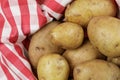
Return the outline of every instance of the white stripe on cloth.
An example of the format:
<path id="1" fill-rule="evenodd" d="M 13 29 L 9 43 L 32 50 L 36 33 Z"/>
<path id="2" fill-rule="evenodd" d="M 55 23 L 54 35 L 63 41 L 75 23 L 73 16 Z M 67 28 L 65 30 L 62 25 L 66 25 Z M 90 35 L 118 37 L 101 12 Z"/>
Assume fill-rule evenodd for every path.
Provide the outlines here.
<path id="1" fill-rule="evenodd" d="M 7 77 L 6 77 L 4 72 L 2 68 L 1 67 L 0 65 L 0 79 L 3 80 L 7 80 Z M 19 79 L 18 78 L 18 80 L 19 80 Z"/>
<path id="2" fill-rule="evenodd" d="M 7 80 L 7 79 L 6 75 L 1 67 L 1 64 L 0 66 L 0 79 L 3 80 Z M 1 62 L 2 60 L 2 53 L 0 51 L 0 63 L 3 63 Z"/>
<path id="3" fill-rule="evenodd" d="M 51 22 L 53 19 L 54 18 L 50 17 L 50 14 L 49 16 L 48 12 L 45 11 L 43 12 L 47 19 L 47 23 Z"/>
<path id="4" fill-rule="evenodd" d="M 24 80 L 28 80 L 27 76 L 26 78 L 25 75 L 24 75 L 20 72 L 21 71 L 17 69 L 13 64 L 8 61 L 10 60 L 6 60 L 8 59 L 4 57 L 4 58 L 6 62 L 9 67 L 8 70 L 12 70 L 10 71 L 14 72 L 12 76 L 13 76 L 13 77 L 17 75 L 18 76 L 14 79 L 17 80 L 21 80 L 19 79 Z"/>
<path id="5" fill-rule="evenodd" d="M 28 78 L 22 73 L 21 72 L 21 71 L 17 69 L 17 67 L 13 65 L 14 64 L 9 61 L 9 59 L 8 61 L 6 57 L 3 58 L 5 59 L 8 66 L 9 66 L 8 70 L 10 69 L 13 70 L 11 71 L 15 73 L 13 74 L 15 74 L 23 80 L 28 80 Z M 15 52 L 14 56 L 15 54 L 18 58 L 18 60 L 21 60 L 26 67 L 27 68 L 31 71 L 30 65 L 26 60 L 21 57 L 23 56 L 19 56 L 14 48 L 15 47 L 11 44 L 12 45 L 5 44 L 6 47 L 10 49 L 14 54 Z M 17 61 L 16 59 L 15 63 Z M 11 57 L 11 59 L 12 59 L 12 58 Z M 19 63 L 18 62 L 18 64 L 19 64 Z M 20 66 L 19 65 L 19 67 L 20 67 Z M 22 69 L 22 66 L 21 67 Z M 13 76 L 14 76 L 15 75 L 13 75 Z M 16 79 L 15 78 L 15 80 L 16 80 Z"/>
<path id="6" fill-rule="evenodd" d="M 120 0 L 115 0 L 117 3 L 120 8 Z"/>
<path id="7" fill-rule="evenodd" d="M 32 34 L 38 30 L 40 28 L 38 20 L 37 9 L 37 4 L 35 3 L 29 5 L 28 5 L 30 16 L 30 34 Z M 29 0 L 28 3 L 29 4 Z"/>
<path id="8" fill-rule="evenodd" d="M 9 68 L 9 66 L 5 63 L 5 61 L 3 61 L 3 58 L 4 58 L 4 60 L 5 60 L 5 57 L 3 55 L 1 55 L 1 57 L 0 58 L 1 60 L 0 60 L 1 62 L 7 69 L 15 80 L 20 80 L 20 78 Z M 1 80 L 7 80 L 8 77 L 4 75 L 6 75 L 6 73 L 4 74 L 4 70 L 3 73 L 2 72 L 0 77 Z M 1 75 L 2 76 L 7 79 L 2 79 Z M 0 54 L 2 54 L 1 52 Z M 1 72 L 1 71 L 0 71 Z"/>
<path id="9" fill-rule="evenodd" d="M 73 0 L 54 0 L 63 6 L 65 7 L 66 5 L 72 1 Z"/>
<path id="10" fill-rule="evenodd" d="M 8 22 L 7 19 L 4 17 L 5 20 L 4 27 L 3 26 L 2 35 L 1 35 L 1 41 L 2 43 L 9 43 L 9 40 L 8 40 L 10 36 L 10 33 L 11 33 L 11 28 L 10 28 L 10 24 Z M 3 15 L 4 16 L 4 15 Z"/>
<path id="11" fill-rule="evenodd" d="M 42 4 L 41 6 L 42 10 L 44 10 L 45 15 L 46 14 L 47 19 L 48 17 L 47 16 L 50 14 L 51 15 L 55 18 L 58 19 L 63 15 L 58 13 L 57 13 L 52 10 L 48 7 L 46 5 Z M 48 15 L 48 13 L 49 13 L 49 14 Z M 48 20 L 49 22 L 49 19 Z M 52 20 L 52 19 L 51 18 L 51 20 Z"/>
<path id="12" fill-rule="evenodd" d="M 11 8 L 12 15 L 15 15 L 13 16 L 15 21 L 16 25 L 17 24 L 16 28 L 17 26 L 18 33 L 18 37 L 17 42 L 19 42 L 23 41 L 26 37 L 26 35 L 25 37 L 21 29 L 21 16 L 19 15 L 21 15 L 19 6 L 17 5 L 19 5 L 17 0 L 14 1 L 14 2 L 11 0 L 9 0 L 10 10 Z"/>
<path id="13" fill-rule="evenodd" d="M 9 39 L 10 34 L 11 30 L 10 25 L 3 12 L 1 8 L 1 5 L 0 7 L 0 13 L 1 13 L 5 20 L 4 24 L 3 27 L 4 25 L 2 32 L 1 38 L 0 39 L 2 43 L 9 43 L 8 39 Z M 0 27 L 1 27 L 1 26 L 0 25 Z"/>
<path id="14" fill-rule="evenodd" d="M 21 15 L 20 14 L 19 6 L 17 5 L 19 5 L 17 0 L 12 1 L 14 0 L 8 0 L 11 11 L 14 16 L 14 18 L 17 16 Z"/>
<path id="15" fill-rule="evenodd" d="M 11 44 L 5 44 L 5 46 L 11 50 L 14 54 L 15 55 L 19 58 L 17 59 L 20 59 L 27 68 L 31 71 L 31 69 L 30 65 L 26 59 L 25 59 L 21 56 L 19 56 L 15 49 L 13 44 L 9 45 Z M 17 44 L 21 47 L 23 54 L 24 54 L 22 43 L 21 44 Z"/>

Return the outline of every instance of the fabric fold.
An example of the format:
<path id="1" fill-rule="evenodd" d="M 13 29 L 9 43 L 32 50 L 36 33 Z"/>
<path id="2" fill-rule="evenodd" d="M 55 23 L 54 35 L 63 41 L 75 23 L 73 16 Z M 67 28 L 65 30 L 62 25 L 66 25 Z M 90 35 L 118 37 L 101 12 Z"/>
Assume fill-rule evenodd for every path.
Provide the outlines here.
<path id="1" fill-rule="evenodd" d="M 22 42 L 30 35 L 31 35 L 37 31 L 42 27 L 49 22 L 50 22 L 55 18 L 59 19 L 63 12 L 65 8 L 65 6 L 72 0 L 67 0 L 66 5 L 62 6 L 63 10 L 59 12 L 59 11 L 61 7 L 60 7 L 55 6 L 51 5 L 47 5 L 46 2 L 48 3 L 48 1 L 54 3 L 55 3 L 59 6 L 61 6 L 61 4 L 65 4 L 62 2 L 62 3 L 58 1 L 57 2 L 54 0 L 38 0 L 41 1 L 45 1 L 41 4 L 39 4 L 34 0 L 0 0 L 0 70 L 1 74 L 0 75 L 0 79 L 5 80 L 34 80 L 36 79 L 32 72 L 30 64 L 26 57 L 24 53 L 24 49 L 25 47 Z M 55 11 L 56 14 L 60 14 L 60 17 L 59 15 L 51 16 Z M 47 7 L 47 8 L 44 8 L 40 6 L 43 5 Z M 48 7 L 51 12 L 48 11 Z"/>

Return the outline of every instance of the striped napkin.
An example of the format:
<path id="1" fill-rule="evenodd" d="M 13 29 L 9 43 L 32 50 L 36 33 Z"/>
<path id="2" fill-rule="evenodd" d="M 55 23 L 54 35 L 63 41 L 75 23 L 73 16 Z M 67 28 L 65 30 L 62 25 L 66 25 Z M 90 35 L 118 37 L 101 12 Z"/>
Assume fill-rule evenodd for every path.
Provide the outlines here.
<path id="1" fill-rule="evenodd" d="M 23 42 L 26 38 L 28 36 L 34 33 L 42 27 L 49 22 L 51 22 L 55 17 L 55 19 L 59 19 L 62 15 L 65 8 L 67 4 L 71 2 L 71 0 L 36 0 L 38 1 L 32 0 L 0 0 L 0 80 L 34 80 L 36 79 L 31 70 L 31 68 L 29 62 L 25 56 L 24 53 L 24 47 Z"/>

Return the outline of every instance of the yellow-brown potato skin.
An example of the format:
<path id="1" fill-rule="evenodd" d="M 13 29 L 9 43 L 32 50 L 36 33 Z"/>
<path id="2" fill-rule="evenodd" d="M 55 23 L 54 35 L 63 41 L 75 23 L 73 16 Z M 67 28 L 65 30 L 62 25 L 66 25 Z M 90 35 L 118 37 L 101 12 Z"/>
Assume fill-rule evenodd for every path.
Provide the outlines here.
<path id="1" fill-rule="evenodd" d="M 119 66 L 120 68 L 120 56 L 118 57 L 114 57 L 112 58 L 108 57 L 107 60 Z"/>
<path id="2" fill-rule="evenodd" d="M 36 33 L 32 36 L 29 47 L 28 54 L 30 61 L 34 69 L 35 68 L 36 70 L 38 62 L 38 61 L 40 57 L 41 56 L 48 53 L 53 52 L 55 52 L 61 54 L 63 51 L 64 50 L 52 44 L 51 40 L 49 39 L 51 39 L 50 35 L 50 31 L 60 23 L 61 22 L 55 21 L 52 22 L 46 25 Z"/>
<path id="3" fill-rule="evenodd" d="M 117 11 L 117 7 L 114 1 L 115 0 L 76 0 L 72 2 L 71 5 L 69 5 L 65 11 L 65 20 L 68 21 L 77 23 L 83 26 L 83 27 L 87 27 L 88 22 L 94 17 L 97 16 L 116 16 Z"/>
<path id="4" fill-rule="evenodd" d="M 63 54 L 64 58 L 65 57 L 69 64 L 71 69 L 71 73 L 72 75 L 72 70 L 73 70 L 75 66 L 81 63 L 91 60 L 99 58 L 101 59 L 105 57 L 95 48 L 93 46 L 90 42 L 90 40 L 89 42 L 88 40 L 84 42 L 83 45 L 76 49 L 68 50 L 66 50 Z"/>
<path id="5" fill-rule="evenodd" d="M 119 67 L 112 63 L 102 60 L 90 60 L 92 61 L 85 62 L 76 66 L 74 69 L 74 80 L 120 80 L 120 71 Z"/>
<path id="6" fill-rule="evenodd" d="M 70 68 L 69 70 L 69 64 L 68 63 L 63 56 L 60 55 L 55 53 L 51 53 L 53 54 L 46 54 L 41 57 L 40 57 L 37 68 L 38 79 L 41 80 L 68 80 L 69 72 Z"/>
<path id="7" fill-rule="evenodd" d="M 53 44 L 63 48 L 64 49 L 74 49 L 80 46 L 82 43 L 84 39 L 84 32 L 81 26 L 75 23 L 68 22 L 64 22 L 60 24 L 51 31 L 51 37 L 52 39 L 51 40 Z"/>
<path id="8" fill-rule="evenodd" d="M 120 35 L 119 37 L 120 33 L 120 20 L 114 17 L 106 16 L 98 16 L 100 17 L 96 17 L 92 19 L 88 25 L 87 31 L 89 39 L 94 46 L 97 47 L 100 52 L 105 55 L 109 57 L 115 57 L 120 56 Z"/>

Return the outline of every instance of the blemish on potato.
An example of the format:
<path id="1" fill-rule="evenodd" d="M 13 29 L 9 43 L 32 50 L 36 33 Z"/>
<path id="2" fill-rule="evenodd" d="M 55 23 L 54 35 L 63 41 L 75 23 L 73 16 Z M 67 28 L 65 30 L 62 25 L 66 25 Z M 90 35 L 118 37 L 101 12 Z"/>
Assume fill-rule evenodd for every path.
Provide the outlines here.
<path id="1" fill-rule="evenodd" d="M 34 48 L 37 50 L 39 50 L 39 47 Z"/>
<path id="2" fill-rule="evenodd" d="M 81 71 L 78 67 L 76 70 L 76 71 L 78 75 Z"/>
<path id="3" fill-rule="evenodd" d="M 35 47 L 36 51 L 45 50 L 45 48 L 43 47 L 37 47 L 39 46 Z"/>
<path id="4" fill-rule="evenodd" d="M 58 65 L 62 65 L 64 60 L 61 58 L 60 57 L 57 61 L 57 63 Z M 62 66 L 58 66 L 58 68 L 58 69 L 62 69 Z"/>
<path id="5" fill-rule="evenodd" d="M 57 61 L 58 64 L 61 64 L 63 59 L 64 58 L 59 58 Z"/>
<path id="6" fill-rule="evenodd" d="M 98 3 L 97 2 L 93 2 L 90 4 L 94 5 L 98 5 Z"/>
<path id="7" fill-rule="evenodd" d="M 120 80 L 120 76 L 119 78 L 118 76 L 116 80 Z"/>
<path id="8" fill-rule="evenodd" d="M 109 63 L 106 64 L 108 65 L 106 66 L 111 67 L 111 64 Z"/>
<path id="9" fill-rule="evenodd" d="M 64 59 L 63 58 L 59 58 L 60 61 Z"/>
<path id="10" fill-rule="evenodd" d="M 100 49 L 96 46 L 95 48 L 98 50 Z"/>
<path id="11" fill-rule="evenodd" d="M 93 80 L 91 77 L 87 80 Z"/>
<path id="12" fill-rule="evenodd" d="M 62 70 L 62 67 L 60 66 L 57 67 L 58 70 Z"/>
<path id="13" fill-rule="evenodd" d="M 116 49 L 119 45 L 119 44 L 118 42 L 115 46 Z"/>

